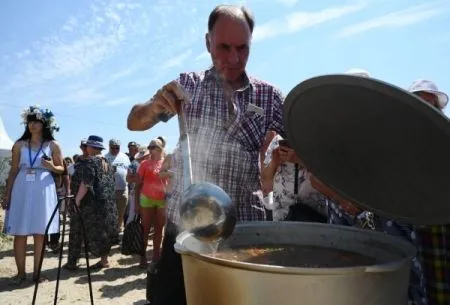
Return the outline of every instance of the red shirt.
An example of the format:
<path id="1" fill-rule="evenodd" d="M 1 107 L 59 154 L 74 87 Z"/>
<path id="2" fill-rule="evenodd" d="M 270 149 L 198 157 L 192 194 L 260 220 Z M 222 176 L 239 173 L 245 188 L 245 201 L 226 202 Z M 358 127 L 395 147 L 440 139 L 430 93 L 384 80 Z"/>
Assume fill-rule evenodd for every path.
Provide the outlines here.
<path id="1" fill-rule="evenodd" d="M 139 167 L 138 172 L 139 177 L 144 181 L 141 188 L 141 194 L 151 199 L 160 200 L 165 200 L 165 192 L 167 181 L 167 179 L 159 177 L 159 173 L 164 159 L 158 160 L 147 159 L 142 162 Z"/>

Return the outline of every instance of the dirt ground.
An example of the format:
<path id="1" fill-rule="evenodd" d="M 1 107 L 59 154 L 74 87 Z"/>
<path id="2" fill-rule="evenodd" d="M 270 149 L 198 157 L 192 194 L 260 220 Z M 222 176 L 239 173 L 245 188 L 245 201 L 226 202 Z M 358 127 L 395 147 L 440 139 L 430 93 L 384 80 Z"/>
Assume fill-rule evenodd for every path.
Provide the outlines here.
<path id="1" fill-rule="evenodd" d="M 110 267 L 96 272 L 91 272 L 93 294 L 95 304 L 126 304 L 141 305 L 145 303 L 146 270 L 138 267 L 139 257 L 124 256 L 120 254 L 119 245 L 113 247 L 110 258 Z M 34 290 L 34 286 L 31 280 L 33 266 L 32 237 L 29 238 L 28 243 L 26 268 L 27 272 L 27 280 L 19 286 L 11 285 L 11 278 L 16 275 L 16 268 L 13 254 L 11 238 L 0 235 L 0 301 L 1 305 L 16 304 L 31 304 Z M 81 259 L 79 271 L 72 272 L 62 269 L 57 304 L 90 304 L 89 292 L 86 269 L 85 259 Z M 59 255 L 47 251 L 44 259 L 42 272 L 50 281 L 39 285 L 36 304 L 53 304 Z M 66 232 L 62 264 L 66 263 L 67 255 L 68 232 Z M 0 211 L 0 224 L 3 220 L 4 212 Z M 91 258 L 90 265 L 96 263 L 98 259 Z M 152 248 L 149 244 L 149 253 Z"/>

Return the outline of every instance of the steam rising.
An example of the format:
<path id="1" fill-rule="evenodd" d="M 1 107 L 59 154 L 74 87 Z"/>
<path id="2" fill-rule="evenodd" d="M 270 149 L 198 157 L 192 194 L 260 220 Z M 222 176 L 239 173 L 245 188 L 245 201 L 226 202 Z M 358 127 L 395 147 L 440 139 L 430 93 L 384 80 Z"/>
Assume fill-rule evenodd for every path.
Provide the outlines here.
<path id="1" fill-rule="evenodd" d="M 241 170 L 234 160 L 237 157 L 242 160 L 246 160 L 248 153 L 239 145 L 232 144 L 231 142 L 237 141 L 235 132 L 230 130 L 239 118 L 234 98 L 235 91 L 231 85 L 224 77 L 215 71 L 213 71 L 216 82 L 217 89 L 208 91 L 203 88 L 199 92 L 195 92 L 193 98 L 199 99 L 194 102 L 192 107 L 201 107 L 202 115 L 198 117 L 194 116 L 190 116 L 187 122 L 187 128 L 190 144 L 191 155 L 192 183 L 194 184 L 208 182 L 223 187 L 225 182 L 236 177 Z M 185 221 L 181 225 L 181 229 L 190 231 L 195 228 L 208 226 L 218 222 L 217 214 L 206 205 L 199 205 L 194 215 L 185 215 Z M 177 172 L 176 178 L 177 190 L 181 191 L 187 187 L 183 185 L 183 176 L 185 173 L 184 169 Z M 181 162 L 186 152 L 181 150 L 177 162 Z M 216 117 L 222 113 L 224 109 L 228 110 L 226 117 Z M 247 188 L 247 186 L 242 183 L 242 188 Z M 202 106 L 196 106 L 199 102 Z"/>

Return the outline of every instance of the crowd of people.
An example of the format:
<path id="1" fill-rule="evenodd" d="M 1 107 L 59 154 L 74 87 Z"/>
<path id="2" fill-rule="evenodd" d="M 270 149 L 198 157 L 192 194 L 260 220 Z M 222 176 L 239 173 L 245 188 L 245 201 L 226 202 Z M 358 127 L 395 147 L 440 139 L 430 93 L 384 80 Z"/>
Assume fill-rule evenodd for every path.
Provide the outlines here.
<path id="1" fill-rule="evenodd" d="M 25 262 L 27 237 L 34 236 L 34 268 L 32 280 L 41 282 L 49 280 L 43 275 L 38 277 L 38 265 L 43 247 L 48 246 L 51 251 L 56 252 L 60 251 L 60 217 L 56 217 L 50 222 L 47 241 L 44 235 L 50 216 L 60 200 L 60 212 L 67 212 L 70 216 L 70 228 L 67 263 L 63 267 L 71 272 L 78 269 L 78 260 L 81 256 L 84 242 L 83 224 L 90 255 L 101 258 L 99 262 L 90 266 L 91 271 L 109 267 L 108 257 L 112 246 L 120 243 L 120 236 L 130 211 L 140 215 L 145 234 L 142 242 L 147 249 L 150 227 L 154 225 L 153 244 L 153 256 L 151 262 L 155 263 L 159 257 L 159 252 L 165 221 L 165 203 L 172 171 L 171 163 L 164 163 L 166 142 L 164 136 L 153 139 L 148 146 L 141 147 L 135 142 L 130 142 L 126 153 L 120 152 L 121 146 L 120 141 L 111 138 L 106 155 L 101 153 L 106 149 L 101 136 L 92 135 L 80 143 L 81 154 L 63 158 L 62 150 L 52 134 L 57 130 L 54 115 L 49 111 L 31 105 L 22 115 L 25 132 L 13 145 L 11 168 L 7 182 L 4 206 L 8 213 L 4 232 L 14 236 L 14 252 L 17 268 L 17 275 L 12 280 L 12 284 L 19 285 L 26 280 Z M 146 269 L 148 261 L 146 250 L 141 258 L 140 266 Z"/>
<path id="2" fill-rule="evenodd" d="M 196 73 L 181 73 L 177 79 L 165 85 L 147 102 L 133 106 L 128 118 L 128 128 L 132 130 L 148 130 L 158 123 L 162 114 L 169 118 L 182 109 L 189 129 L 193 177 L 197 181 L 211 182 L 223 188 L 238 206 L 238 221 L 308 221 L 338 224 L 385 232 L 405 239 L 416 247 L 418 251 L 411 268 L 408 297 L 408 304 L 422 304 L 439 305 L 450 304 L 450 247 L 448 237 L 450 225 L 419 227 L 385 218 L 357 207 L 317 179 L 303 164 L 284 136 L 283 115 L 283 94 L 269 83 L 250 77 L 245 70 L 250 51 L 252 34 L 255 24 L 252 14 L 244 7 L 229 5 L 219 5 L 209 15 L 205 44 L 214 64 L 210 69 Z M 119 242 L 119 233 L 122 229 L 127 208 L 140 215 L 144 232 L 144 243 L 146 248 L 150 227 L 154 226 L 153 245 L 154 249 L 150 267 L 155 271 L 149 302 L 156 305 L 186 304 L 181 257 L 174 250 L 175 239 L 180 230 L 179 207 L 184 186 L 182 177 L 183 167 L 177 148 L 171 156 L 165 153 L 166 141 L 161 137 L 152 140 L 144 153 L 134 141 L 128 144 L 128 155 L 120 152 L 120 142 L 114 139 L 109 142 L 109 152 L 103 156 L 103 138 L 93 135 L 81 143 L 82 154 L 64 162 L 60 148 L 51 132 L 55 130 L 50 116 L 31 108 L 24 118 L 26 132 L 13 146 L 13 161 L 6 194 L 9 207 L 8 233 L 15 236 L 14 246 L 18 271 L 16 282 L 20 282 L 25 278 L 24 261 L 24 247 L 27 235 L 33 235 L 35 240 L 35 263 L 44 244 L 43 230 L 50 213 L 56 204 L 56 192 L 63 187 L 74 195 L 88 230 L 88 239 L 92 254 L 102 259 L 91 268 L 108 268 L 108 252 L 113 244 Z M 408 90 L 440 112 L 446 105 L 449 98 L 430 81 L 418 80 Z M 65 268 L 76 269 L 82 243 L 78 215 L 74 214 L 70 219 L 69 258 Z M 51 235 L 50 247 L 57 249 L 57 235 Z M 350 72 L 362 77 L 371 77 L 365 70 Z M 58 234 L 58 220 L 51 227 L 50 234 Z M 147 258 L 144 254 L 140 261 L 140 267 L 147 268 Z M 52 173 L 64 177 L 54 181 Z M 39 192 L 39 196 L 32 197 L 33 192 Z"/>

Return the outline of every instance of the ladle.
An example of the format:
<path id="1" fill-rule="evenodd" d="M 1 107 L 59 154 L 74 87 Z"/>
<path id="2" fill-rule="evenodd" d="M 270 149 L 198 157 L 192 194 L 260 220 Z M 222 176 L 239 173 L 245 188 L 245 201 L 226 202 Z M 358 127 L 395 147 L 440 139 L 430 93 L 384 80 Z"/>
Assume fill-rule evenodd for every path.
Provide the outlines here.
<path id="1" fill-rule="evenodd" d="M 211 242 L 222 238 L 226 238 L 233 232 L 237 217 L 237 209 L 230 197 L 222 188 L 214 184 L 205 182 L 197 183 L 193 183 L 192 166 L 191 161 L 189 136 L 183 108 L 181 106 L 178 115 L 180 134 L 180 147 L 182 155 L 184 188 L 180 210 L 180 213 L 183 229 L 194 235 L 198 239 Z"/>

